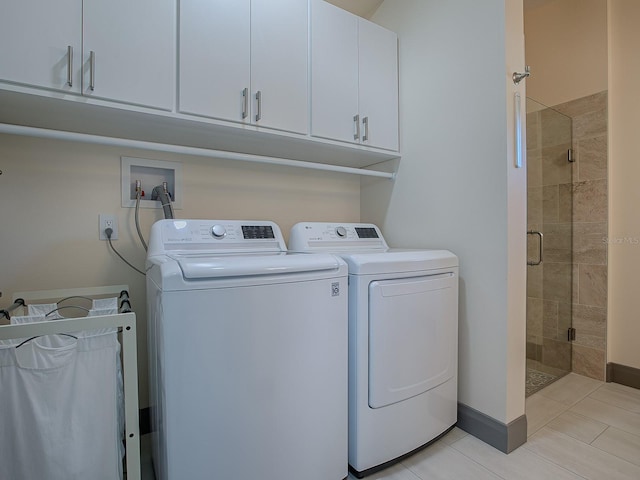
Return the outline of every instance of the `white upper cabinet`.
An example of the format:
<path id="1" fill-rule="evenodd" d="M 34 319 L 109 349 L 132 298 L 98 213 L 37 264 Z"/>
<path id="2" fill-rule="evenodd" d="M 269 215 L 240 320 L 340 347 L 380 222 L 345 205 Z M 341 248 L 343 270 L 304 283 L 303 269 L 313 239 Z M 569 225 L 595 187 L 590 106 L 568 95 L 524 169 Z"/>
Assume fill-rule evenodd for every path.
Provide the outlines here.
<path id="1" fill-rule="evenodd" d="M 398 157 L 398 115 L 397 38 L 394 33 L 321 0 L 0 0 L 0 106 L 0 122 L 150 141 L 168 138 L 178 144 L 332 164 L 361 167 Z"/>
<path id="2" fill-rule="evenodd" d="M 298 0 L 235 0 L 231 2 L 220 0 L 180 0 L 179 107 L 180 112 L 306 134 L 308 130 L 308 12 L 307 2 Z"/>
<path id="3" fill-rule="evenodd" d="M 173 110 L 175 77 L 175 9 L 175 0 L 83 0 L 83 94 L 104 99 L 169 110 Z"/>
<path id="4" fill-rule="evenodd" d="M 173 109 L 175 77 L 175 0 L 170 0 L 12 0 L 5 1 L 0 16 L 0 80 L 94 97 L 102 99 L 169 110 Z"/>
<path id="5" fill-rule="evenodd" d="M 311 20 L 311 132 L 313 136 L 377 147 L 394 151 L 398 151 L 398 83 L 397 38 L 395 33 L 327 3 L 322 0 L 313 0 Z"/>
<path id="6" fill-rule="evenodd" d="M 0 79 L 21 84 L 77 93 L 81 92 L 82 14 L 82 0 L 3 0 L 0 16 Z"/>
<path id="7" fill-rule="evenodd" d="M 358 26 L 359 44 L 359 111 L 361 123 L 361 140 L 363 144 L 397 151 L 399 147 L 398 112 L 398 87 L 397 34 L 368 21 L 360 20 Z"/>
<path id="8" fill-rule="evenodd" d="M 348 142 L 359 142 L 358 97 L 358 18 L 346 11 L 320 0 L 314 0 L 312 4 L 311 29 L 311 135 Z"/>
<path id="9" fill-rule="evenodd" d="M 180 112 L 237 121 L 249 121 L 250 95 L 250 0 L 180 0 L 179 49 L 179 87 L 178 108 Z"/>
<path id="10" fill-rule="evenodd" d="M 299 133 L 308 133 L 308 41 L 308 2 L 304 0 L 252 0 L 251 5 L 251 77 L 252 92 L 254 96 L 252 122 L 258 117 L 256 124 Z M 261 99 L 259 104 L 255 97 L 258 93 Z"/>

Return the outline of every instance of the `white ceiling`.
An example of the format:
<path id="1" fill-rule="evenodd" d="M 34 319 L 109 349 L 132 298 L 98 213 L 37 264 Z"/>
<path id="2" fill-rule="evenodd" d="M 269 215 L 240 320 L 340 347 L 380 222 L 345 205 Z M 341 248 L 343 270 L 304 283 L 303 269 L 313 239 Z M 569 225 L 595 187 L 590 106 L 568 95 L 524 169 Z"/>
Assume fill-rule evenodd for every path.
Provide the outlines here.
<path id="1" fill-rule="evenodd" d="M 337 6 L 354 14 L 365 18 L 369 18 L 383 2 L 383 0 L 326 0 L 327 2 Z"/>

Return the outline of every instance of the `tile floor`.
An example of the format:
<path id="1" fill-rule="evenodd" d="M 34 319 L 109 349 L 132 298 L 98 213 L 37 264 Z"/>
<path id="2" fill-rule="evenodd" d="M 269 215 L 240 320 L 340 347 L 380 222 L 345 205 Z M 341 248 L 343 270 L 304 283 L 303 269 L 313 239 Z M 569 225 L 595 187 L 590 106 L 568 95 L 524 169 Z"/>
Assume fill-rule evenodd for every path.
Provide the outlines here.
<path id="1" fill-rule="evenodd" d="M 572 373 L 526 399 L 526 409 L 528 424 L 528 442 L 510 454 L 506 455 L 457 428 L 436 443 L 399 464 L 366 478 L 370 480 L 476 480 L 489 479 L 522 480 L 526 479 L 547 480 L 592 479 L 605 480 L 640 480 L 640 390 L 611 383 L 604 383 Z M 143 480 L 153 480 L 147 445 L 143 437 Z M 299 478 L 293 473 L 291 480 Z"/>

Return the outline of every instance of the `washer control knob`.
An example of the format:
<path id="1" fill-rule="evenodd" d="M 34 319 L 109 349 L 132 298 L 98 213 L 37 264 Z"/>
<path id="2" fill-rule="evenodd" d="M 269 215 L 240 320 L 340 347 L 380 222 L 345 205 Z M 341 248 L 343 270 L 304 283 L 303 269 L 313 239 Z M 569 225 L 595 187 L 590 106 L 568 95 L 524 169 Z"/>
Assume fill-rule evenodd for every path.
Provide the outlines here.
<path id="1" fill-rule="evenodd" d="M 337 236 L 342 238 L 346 237 L 347 233 L 346 227 L 340 226 L 336 228 L 336 234 L 339 235 Z"/>
<path id="2" fill-rule="evenodd" d="M 211 229 L 211 233 L 214 238 L 218 238 L 218 239 L 222 238 L 226 236 L 226 230 L 224 226 L 220 225 L 216 224 L 218 225 L 214 225 Z"/>

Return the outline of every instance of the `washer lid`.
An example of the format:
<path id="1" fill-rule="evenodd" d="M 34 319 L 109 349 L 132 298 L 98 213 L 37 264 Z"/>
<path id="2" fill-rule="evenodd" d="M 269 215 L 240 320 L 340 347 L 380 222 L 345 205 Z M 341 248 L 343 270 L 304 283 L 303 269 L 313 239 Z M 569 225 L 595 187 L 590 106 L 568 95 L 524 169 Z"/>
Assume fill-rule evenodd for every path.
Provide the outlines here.
<path id="1" fill-rule="evenodd" d="M 392 249 L 386 252 L 362 253 L 357 252 L 345 253 L 338 253 L 348 264 L 350 274 L 360 275 L 398 273 L 423 271 L 446 268 L 458 267 L 458 257 L 448 250 L 399 250 Z"/>
<path id="2" fill-rule="evenodd" d="M 247 276 L 270 275 L 278 275 L 294 273 L 338 270 L 341 263 L 339 259 L 329 254 L 315 255 L 277 253 L 273 254 L 216 255 L 167 255 L 178 263 L 185 279 L 203 279 Z"/>

